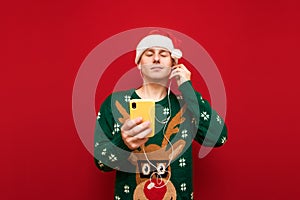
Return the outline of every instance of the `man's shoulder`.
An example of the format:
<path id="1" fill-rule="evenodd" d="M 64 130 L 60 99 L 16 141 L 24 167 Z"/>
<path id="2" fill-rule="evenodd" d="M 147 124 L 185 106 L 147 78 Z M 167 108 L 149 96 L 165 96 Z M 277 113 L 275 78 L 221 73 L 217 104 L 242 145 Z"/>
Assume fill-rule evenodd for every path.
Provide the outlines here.
<path id="1" fill-rule="evenodd" d="M 101 108 L 104 109 L 110 109 L 114 108 L 117 102 L 124 107 L 126 107 L 131 98 L 132 93 L 133 94 L 135 90 L 133 89 L 129 89 L 131 90 L 118 91 L 114 92 L 107 96 L 103 102 L 102 101 Z"/>
<path id="2" fill-rule="evenodd" d="M 110 95 L 106 97 L 102 105 L 106 106 L 113 105 L 118 101 L 120 104 L 125 105 L 130 101 L 131 97 L 135 90 L 133 89 L 128 89 L 130 90 L 118 91 L 114 92 L 110 94 Z"/>
<path id="3" fill-rule="evenodd" d="M 130 99 L 135 90 L 133 89 L 128 89 L 130 90 L 126 90 L 114 92 L 110 95 L 111 100 L 116 101 L 120 101 L 129 102 Z"/>

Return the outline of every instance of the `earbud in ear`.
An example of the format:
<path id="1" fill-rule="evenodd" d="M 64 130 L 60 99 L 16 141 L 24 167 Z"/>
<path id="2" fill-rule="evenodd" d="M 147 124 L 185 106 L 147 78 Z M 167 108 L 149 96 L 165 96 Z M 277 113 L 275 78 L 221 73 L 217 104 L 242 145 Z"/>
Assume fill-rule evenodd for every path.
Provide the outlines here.
<path id="1" fill-rule="evenodd" d="M 139 65 L 137 66 L 140 71 L 141 69 L 141 64 L 137 64 Z"/>

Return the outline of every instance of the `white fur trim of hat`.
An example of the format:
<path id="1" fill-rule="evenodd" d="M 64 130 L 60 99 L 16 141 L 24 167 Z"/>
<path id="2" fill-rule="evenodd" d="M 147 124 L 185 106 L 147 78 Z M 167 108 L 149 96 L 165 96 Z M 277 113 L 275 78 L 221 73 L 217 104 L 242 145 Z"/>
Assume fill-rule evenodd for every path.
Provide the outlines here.
<path id="1" fill-rule="evenodd" d="M 175 49 L 172 41 L 169 37 L 161 35 L 157 35 L 153 34 L 155 35 L 149 35 L 145 37 L 141 40 L 137 46 L 136 51 L 135 63 L 138 64 L 139 61 L 141 56 L 144 52 L 147 49 L 153 47 L 159 47 L 167 49 L 171 54 L 171 57 L 175 60 L 176 64 L 178 61 L 182 56 L 182 54 L 181 50 L 177 49 Z"/>

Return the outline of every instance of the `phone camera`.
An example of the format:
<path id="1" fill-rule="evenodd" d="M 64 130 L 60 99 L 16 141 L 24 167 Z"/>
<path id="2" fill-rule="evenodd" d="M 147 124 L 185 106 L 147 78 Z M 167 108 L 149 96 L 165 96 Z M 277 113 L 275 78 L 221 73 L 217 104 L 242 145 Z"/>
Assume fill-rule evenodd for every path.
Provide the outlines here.
<path id="1" fill-rule="evenodd" d="M 136 109 L 136 103 L 134 101 L 132 104 L 132 108 L 135 109 Z"/>

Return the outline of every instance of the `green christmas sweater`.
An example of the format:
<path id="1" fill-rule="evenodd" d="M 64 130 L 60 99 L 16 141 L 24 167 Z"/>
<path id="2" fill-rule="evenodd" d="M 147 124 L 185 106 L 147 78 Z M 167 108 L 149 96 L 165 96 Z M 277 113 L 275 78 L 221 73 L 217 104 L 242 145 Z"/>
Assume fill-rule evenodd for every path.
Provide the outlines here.
<path id="1" fill-rule="evenodd" d="M 202 98 L 201 94 L 195 91 L 190 81 L 186 81 L 179 88 L 181 95 L 177 96 L 171 92 L 170 95 L 155 103 L 155 135 L 148 140 L 142 147 L 133 151 L 128 148 L 124 143 L 121 136 L 121 126 L 129 117 L 129 99 L 140 99 L 134 89 L 111 94 L 103 103 L 98 114 L 96 125 L 94 142 L 94 155 L 96 164 L 99 169 L 103 171 L 109 171 L 116 170 L 115 192 L 114 197 L 116 200 L 145 199 L 151 200 L 170 199 L 193 199 L 192 160 L 192 149 L 191 145 L 194 140 L 205 146 L 217 147 L 223 145 L 227 139 L 227 129 L 222 118 L 212 109 L 207 101 Z"/>

